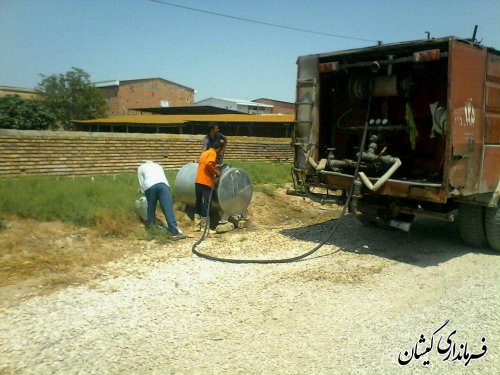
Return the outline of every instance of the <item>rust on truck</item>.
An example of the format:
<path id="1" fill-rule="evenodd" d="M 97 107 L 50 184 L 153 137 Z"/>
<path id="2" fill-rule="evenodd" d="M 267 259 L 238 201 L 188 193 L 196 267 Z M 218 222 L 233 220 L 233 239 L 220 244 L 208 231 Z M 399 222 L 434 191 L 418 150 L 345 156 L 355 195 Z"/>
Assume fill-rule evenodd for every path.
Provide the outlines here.
<path id="1" fill-rule="evenodd" d="M 498 202 L 500 194 L 500 52 L 493 48 L 480 45 L 475 40 L 447 37 L 398 43 L 299 57 L 296 93 L 296 118 L 293 141 L 295 155 L 293 171 L 297 185 L 310 199 L 344 203 L 350 190 L 354 191 L 349 209 L 361 220 L 369 220 L 409 230 L 409 223 L 417 215 L 451 221 L 455 218 L 454 212 L 458 207 L 461 232 L 466 243 L 481 246 L 488 244 L 496 250 L 500 245 Z"/>

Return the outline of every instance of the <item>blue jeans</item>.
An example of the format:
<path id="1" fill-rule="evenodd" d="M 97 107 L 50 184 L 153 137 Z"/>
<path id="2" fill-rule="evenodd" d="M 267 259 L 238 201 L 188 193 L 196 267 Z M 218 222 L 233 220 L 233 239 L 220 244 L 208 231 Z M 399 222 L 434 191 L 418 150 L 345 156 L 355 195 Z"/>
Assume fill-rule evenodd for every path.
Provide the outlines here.
<path id="1" fill-rule="evenodd" d="M 173 209 L 173 202 L 170 189 L 165 183 L 157 183 L 145 191 L 145 195 L 148 203 L 147 216 L 147 220 L 146 224 L 148 227 L 154 224 L 155 218 L 156 206 L 158 201 L 160 202 L 160 206 L 167 222 L 168 230 L 174 235 L 180 234 L 179 233 Z"/>

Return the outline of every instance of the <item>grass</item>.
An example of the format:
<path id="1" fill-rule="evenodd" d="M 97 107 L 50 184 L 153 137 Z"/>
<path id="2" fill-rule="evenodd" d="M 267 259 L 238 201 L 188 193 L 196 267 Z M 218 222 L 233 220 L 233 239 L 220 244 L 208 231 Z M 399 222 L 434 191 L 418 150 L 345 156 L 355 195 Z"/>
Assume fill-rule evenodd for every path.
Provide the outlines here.
<path id="1" fill-rule="evenodd" d="M 252 162 L 252 163 L 235 160 L 224 161 L 230 166 L 243 169 L 249 176 L 255 188 L 263 185 L 283 185 L 284 183 L 291 182 L 291 163 Z"/>
<path id="2" fill-rule="evenodd" d="M 128 232 L 127 223 L 137 222 L 137 215 L 134 205 L 135 200 L 140 197 L 136 175 L 131 173 L 114 176 L 84 177 L 78 178 L 36 177 L 0 178 L 0 229 L 3 222 L 2 218 L 4 214 L 14 214 L 22 218 L 30 218 L 42 221 L 59 221 L 72 223 L 83 226 L 100 228 L 104 234 L 114 236 L 124 235 Z M 243 162 L 234 160 L 227 163 L 232 166 L 243 169 L 249 176 L 256 191 L 261 191 L 272 196 L 274 188 L 290 181 L 290 164 L 286 163 Z M 173 197 L 175 202 L 175 190 L 173 184 L 175 177 L 176 171 L 167 171 L 167 177 L 171 185 Z"/>
<path id="3" fill-rule="evenodd" d="M 164 243 L 168 242 L 172 240 L 172 236 L 169 231 L 162 227 L 158 226 L 152 226 L 152 227 L 146 230 L 137 232 L 137 234 L 138 238 L 149 241 L 153 240 L 160 243 Z"/>
<path id="4" fill-rule="evenodd" d="M 271 197 L 273 197 L 275 196 L 275 192 L 276 186 L 274 185 L 259 185 L 255 187 L 255 191 L 258 191 L 263 193 Z"/>
<path id="5" fill-rule="evenodd" d="M 277 188 L 287 183 L 291 182 L 291 163 L 279 163 L 253 162 L 254 163 L 243 162 L 236 160 L 226 162 L 230 165 L 230 166 L 243 169 L 249 176 L 253 186 L 254 191 L 261 192 L 269 196 L 274 197 L 276 188 Z"/>
<path id="6" fill-rule="evenodd" d="M 6 228 L 5 220 L 3 216 L 0 215 L 0 231 Z"/>
<path id="7" fill-rule="evenodd" d="M 59 220 L 63 222 L 70 222 L 85 226 L 94 226 L 99 223 L 103 215 L 114 217 L 118 215 L 120 219 L 133 213 L 133 197 L 137 195 L 137 183 L 132 174 L 110 177 L 80 178 L 75 179 L 50 177 L 27 177 L 8 179 L 0 179 L 0 212 L 5 213 L 15 214 L 23 218 L 31 218 L 43 221 Z"/>

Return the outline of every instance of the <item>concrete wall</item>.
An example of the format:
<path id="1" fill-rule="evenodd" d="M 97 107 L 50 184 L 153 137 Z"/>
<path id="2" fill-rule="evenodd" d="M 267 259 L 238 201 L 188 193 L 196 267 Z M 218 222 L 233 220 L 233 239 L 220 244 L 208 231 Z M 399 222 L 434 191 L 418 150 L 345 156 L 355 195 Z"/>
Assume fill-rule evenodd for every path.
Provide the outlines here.
<path id="1" fill-rule="evenodd" d="M 203 135 L 151 134 L 99 133 L 76 132 L 28 131 L 0 129 L 0 177 L 12 177 L 28 175 L 87 176 L 103 174 L 115 174 L 129 172 L 135 172 L 139 164 L 144 160 L 155 160 L 168 169 L 177 169 L 190 161 L 197 161 L 200 154 Z M 247 161 L 257 160 L 262 161 L 293 161 L 293 150 L 290 144 L 290 139 L 239 137 L 229 137 L 225 159 L 235 159 Z"/>

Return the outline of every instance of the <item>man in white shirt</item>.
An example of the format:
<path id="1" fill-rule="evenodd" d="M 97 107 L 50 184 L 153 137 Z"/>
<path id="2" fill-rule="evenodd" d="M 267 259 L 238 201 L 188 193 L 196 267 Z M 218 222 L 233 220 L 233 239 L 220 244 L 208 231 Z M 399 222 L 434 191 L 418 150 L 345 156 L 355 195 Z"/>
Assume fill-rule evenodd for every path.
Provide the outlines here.
<path id="1" fill-rule="evenodd" d="M 173 202 L 168 181 L 165 175 L 163 168 L 158 164 L 152 161 L 145 161 L 138 169 L 138 178 L 141 192 L 145 194 L 148 205 L 146 227 L 151 227 L 154 223 L 155 219 L 156 205 L 159 200 L 160 206 L 167 222 L 167 227 L 175 239 L 181 239 L 185 237 L 177 226 L 173 208 Z"/>

